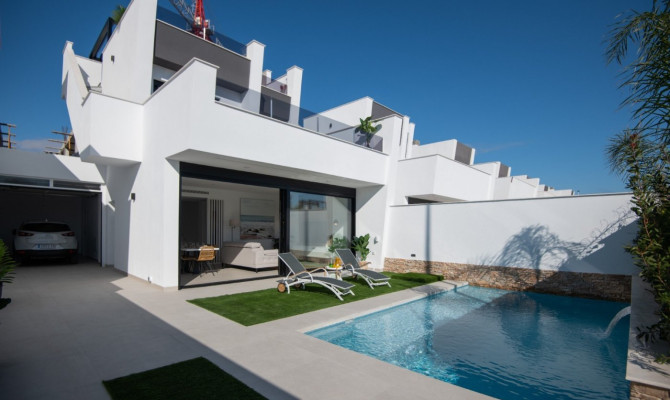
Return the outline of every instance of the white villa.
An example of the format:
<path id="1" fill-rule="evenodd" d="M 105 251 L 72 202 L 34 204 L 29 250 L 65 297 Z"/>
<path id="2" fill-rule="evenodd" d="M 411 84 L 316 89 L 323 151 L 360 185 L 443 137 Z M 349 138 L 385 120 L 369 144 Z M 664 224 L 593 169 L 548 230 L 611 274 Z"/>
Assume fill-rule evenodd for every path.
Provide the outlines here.
<path id="1" fill-rule="evenodd" d="M 634 218 L 627 212 L 630 194 L 574 196 L 572 190 L 555 190 L 526 175 L 512 176 L 510 167 L 499 162 L 475 163 L 475 150 L 455 140 L 420 145 L 414 139 L 415 125 L 405 116 L 367 97 L 316 114 L 301 109 L 302 68 L 293 65 L 279 78 L 264 68 L 264 45 L 254 40 L 242 47 L 227 38 L 215 43 L 184 30 L 183 21 L 157 5 L 157 0 L 132 0 L 116 28 L 105 30 L 90 55 L 69 41 L 63 48 L 62 95 L 66 102 L 80 158 L 25 153 L 0 148 L 0 181 L 6 201 L 22 204 L 37 202 L 34 191 L 57 202 L 54 192 L 67 193 L 71 202 L 50 218 L 65 219 L 62 209 L 71 210 L 70 223 L 79 230 L 81 254 L 165 289 L 230 281 L 227 249 L 253 242 L 261 246 L 244 248 L 250 258 L 236 266 L 250 278 L 266 276 L 268 264 L 276 276 L 277 252 L 291 252 L 306 262 L 328 263 L 331 241 L 370 233 L 371 267 L 378 269 L 430 271 L 481 284 L 542 289 L 607 298 L 624 298 L 634 267 L 622 246 L 631 239 Z M 185 270 L 181 257 L 184 249 L 206 243 L 218 248 L 216 264 L 224 269 L 197 277 Z M 361 118 L 369 117 L 382 128 L 366 147 L 364 135 L 355 131 Z M 12 215 L 3 224 L 3 234 L 21 221 Z"/>

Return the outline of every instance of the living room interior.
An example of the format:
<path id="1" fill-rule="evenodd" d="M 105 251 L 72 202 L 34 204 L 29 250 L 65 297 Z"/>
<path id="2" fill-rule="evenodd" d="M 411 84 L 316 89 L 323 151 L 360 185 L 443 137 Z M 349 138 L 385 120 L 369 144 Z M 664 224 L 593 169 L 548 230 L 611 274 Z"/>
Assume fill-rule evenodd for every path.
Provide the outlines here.
<path id="1" fill-rule="evenodd" d="M 349 240 L 353 231 L 352 214 L 353 199 L 316 193 L 300 192 L 277 188 L 187 177 L 182 177 L 180 206 L 180 288 L 277 277 L 281 272 L 278 256 L 279 251 L 290 251 L 309 267 L 322 267 L 332 262 L 332 246 Z M 202 245 L 215 247 L 212 260 L 198 260 L 199 250 Z M 282 213 L 282 196 L 286 197 L 286 211 Z M 282 238 L 282 220 L 285 224 L 286 238 Z"/>

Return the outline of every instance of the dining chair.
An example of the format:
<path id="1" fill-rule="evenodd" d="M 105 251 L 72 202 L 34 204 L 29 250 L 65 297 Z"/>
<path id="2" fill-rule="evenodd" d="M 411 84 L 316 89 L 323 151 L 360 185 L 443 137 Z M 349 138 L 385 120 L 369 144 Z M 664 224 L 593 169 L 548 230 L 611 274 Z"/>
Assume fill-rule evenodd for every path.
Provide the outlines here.
<path id="1" fill-rule="evenodd" d="M 180 258 L 182 262 L 182 269 L 184 261 L 187 265 L 187 271 L 193 274 L 194 270 L 195 263 L 198 259 L 194 252 L 188 251 L 184 251 L 182 250 Z M 182 248 L 190 248 L 187 244 L 186 246 Z"/>
<path id="2" fill-rule="evenodd" d="M 202 265 L 204 265 L 209 272 L 215 273 L 212 263 L 215 257 L 215 248 L 210 245 L 204 245 L 200 247 L 198 256 L 196 262 L 199 267 L 198 269 L 201 274 L 203 272 Z"/>

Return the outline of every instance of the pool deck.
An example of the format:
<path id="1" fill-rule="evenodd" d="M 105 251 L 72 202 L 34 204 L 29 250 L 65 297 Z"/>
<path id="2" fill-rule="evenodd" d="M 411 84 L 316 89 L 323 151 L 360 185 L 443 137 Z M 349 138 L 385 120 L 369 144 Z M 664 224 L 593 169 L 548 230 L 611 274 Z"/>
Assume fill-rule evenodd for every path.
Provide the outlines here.
<path id="1" fill-rule="evenodd" d="M 626 380 L 663 389 L 670 390 L 670 364 L 659 364 L 654 361 L 657 355 L 670 353 L 670 347 L 667 342 L 658 341 L 644 345 L 637 340 L 637 327 L 651 326 L 658 321 L 658 316 L 654 313 L 658 308 L 648 285 L 638 276 L 634 275 L 632 281 L 631 312 Z"/>
<path id="2" fill-rule="evenodd" d="M 0 312 L 0 336 L 3 340 L 3 349 L 0 353 L 0 392 L 5 399 L 109 399 L 102 381 L 202 356 L 207 358 L 269 399 L 357 399 L 490 399 L 490 397 L 421 375 L 305 335 L 306 331 L 422 297 L 440 290 L 449 290 L 460 283 L 445 281 L 249 327 L 245 327 L 189 303 L 188 299 L 259 290 L 276 286 L 274 279 L 174 291 L 166 291 L 134 278 L 121 275 L 118 271 L 91 263 L 74 265 L 27 266 L 18 268 L 14 283 L 4 286 L 3 297 L 11 297 L 12 303 Z"/>

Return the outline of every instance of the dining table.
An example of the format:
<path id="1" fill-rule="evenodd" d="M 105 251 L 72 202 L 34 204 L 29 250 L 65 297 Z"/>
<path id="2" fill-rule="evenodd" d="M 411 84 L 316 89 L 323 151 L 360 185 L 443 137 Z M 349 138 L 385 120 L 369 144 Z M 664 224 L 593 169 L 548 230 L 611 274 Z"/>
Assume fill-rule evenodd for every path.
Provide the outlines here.
<path id="1" fill-rule="evenodd" d="M 199 247 L 184 247 L 180 248 L 180 252 L 181 250 L 182 261 L 187 261 L 185 258 L 189 256 L 195 258 L 192 260 L 188 260 L 189 262 L 193 261 L 197 261 L 201 248 Z M 196 268 L 191 267 L 191 273 L 196 274 L 201 273 L 199 266 L 196 273 Z M 218 247 L 213 247 L 213 250 L 216 252 L 221 249 Z M 183 271 L 183 265 L 182 268 Z"/>

